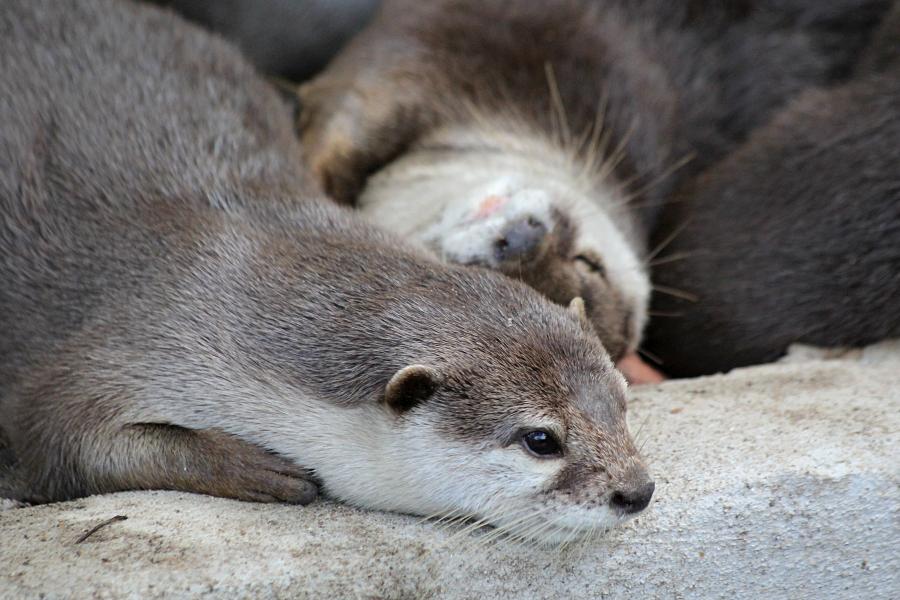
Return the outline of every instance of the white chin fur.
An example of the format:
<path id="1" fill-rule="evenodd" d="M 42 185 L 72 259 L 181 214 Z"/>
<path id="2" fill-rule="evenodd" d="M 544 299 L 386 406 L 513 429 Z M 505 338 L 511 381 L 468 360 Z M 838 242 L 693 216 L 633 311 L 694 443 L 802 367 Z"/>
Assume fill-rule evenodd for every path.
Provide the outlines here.
<path id="1" fill-rule="evenodd" d="M 650 291 L 649 277 L 639 255 L 631 221 L 623 200 L 615 187 L 599 185 L 585 176 L 574 162 L 555 146 L 533 135 L 506 131 L 499 126 L 495 129 L 438 131 L 370 179 L 359 201 L 360 210 L 373 222 L 412 241 L 418 242 L 451 263 L 493 265 L 491 245 L 504 225 L 525 213 L 547 218 L 554 207 L 568 214 L 578 228 L 577 251 L 590 250 L 604 259 L 607 276 L 629 305 L 633 316 L 632 331 L 642 331 L 645 324 Z M 484 200 L 491 196 L 501 196 L 509 200 L 489 215 L 474 218 Z"/>
<path id="2" fill-rule="evenodd" d="M 626 521 L 623 517 L 615 515 L 607 506 L 592 510 L 580 519 L 574 519 L 564 511 L 560 514 L 545 514 L 539 510 L 533 511 L 532 516 L 513 520 L 507 524 L 504 519 L 500 519 L 494 524 L 496 528 L 512 539 L 533 541 L 543 545 L 554 546 L 596 537 Z"/>
<path id="3" fill-rule="evenodd" d="M 447 261 L 462 264 L 478 264 L 496 267 L 493 251 L 493 243 L 508 224 L 522 218 L 535 217 L 542 222 L 551 223 L 552 201 L 544 190 L 525 187 L 515 178 L 506 176 L 493 179 L 460 194 L 457 201 L 448 204 L 438 220 L 418 235 L 418 239 Z M 481 208 L 486 199 L 497 199 L 497 206 L 486 215 Z"/>
<path id="4" fill-rule="evenodd" d="M 181 414 L 169 415 L 188 427 L 199 429 L 214 427 L 226 416 L 230 422 L 240 424 L 229 432 L 281 454 L 318 474 L 327 495 L 360 507 L 426 516 L 449 515 L 479 519 L 508 531 L 511 536 L 551 543 L 587 536 L 622 522 L 605 507 L 587 507 L 556 500 L 543 493 L 559 473 L 560 461 L 534 459 L 516 445 L 497 449 L 472 441 L 455 440 L 437 430 L 437 419 L 441 417 L 425 406 L 400 419 L 384 406 L 340 407 L 310 397 L 294 386 L 266 378 L 262 383 L 231 387 L 225 392 L 235 396 L 225 403 L 219 390 L 207 395 L 209 389 L 197 389 L 198 402 Z M 247 397 L 260 399 L 251 416 L 239 407 Z M 136 420 L 161 420 L 148 406 L 147 412 L 129 416 Z M 550 527 L 540 527 L 533 517 L 552 522 Z M 239 381 L 253 382 L 253 373 Z M 302 425 L 298 426 L 297 415 L 303 415 Z"/>
<path id="5" fill-rule="evenodd" d="M 321 422 L 308 424 L 312 431 L 339 431 L 343 443 L 328 442 L 325 436 L 312 445 L 307 437 L 292 455 L 300 463 L 315 469 L 330 496 L 361 507 L 426 516 L 446 516 L 479 519 L 507 533 L 512 538 L 554 544 L 585 538 L 603 531 L 624 521 L 605 506 L 591 508 L 552 500 L 542 493 L 555 478 L 562 465 L 559 461 L 534 459 L 516 445 L 504 448 L 484 448 L 470 442 L 452 440 L 436 430 L 433 412 L 426 410 L 414 411 L 400 422 L 387 409 L 375 407 L 349 409 L 334 408 L 318 413 Z"/>

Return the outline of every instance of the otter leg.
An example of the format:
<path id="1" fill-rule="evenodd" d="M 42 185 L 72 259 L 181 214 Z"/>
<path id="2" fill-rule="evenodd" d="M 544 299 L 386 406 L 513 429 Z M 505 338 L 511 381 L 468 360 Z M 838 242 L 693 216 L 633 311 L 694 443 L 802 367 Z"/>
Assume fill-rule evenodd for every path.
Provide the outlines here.
<path id="1" fill-rule="evenodd" d="M 162 489 L 199 493 L 248 501 L 306 504 L 316 499 L 317 489 L 310 472 L 277 455 L 225 432 L 213 429 L 195 430 L 164 424 L 132 424 L 113 432 L 106 428 L 90 432 L 82 431 L 78 438 L 50 440 L 43 448 L 29 448 L 19 465 L 21 479 L 27 481 L 27 500 L 37 502 L 60 500 L 92 494 L 129 490 Z"/>
<path id="2" fill-rule="evenodd" d="M 230 434 L 215 429 L 193 430 L 170 425 L 148 424 L 137 424 L 126 427 L 123 438 L 116 444 L 125 450 L 117 479 L 134 489 L 170 489 L 257 502 L 279 502 L 306 504 L 314 500 L 318 490 L 308 470 L 298 467 L 289 460 Z"/>
<path id="3" fill-rule="evenodd" d="M 132 490 L 164 489 L 205 494 L 248 501 L 306 504 L 316 499 L 317 486 L 310 471 L 260 446 L 223 430 L 241 426 L 223 412 L 212 410 L 201 423 L 186 423 L 193 413 L 190 394 L 144 398 L 161 384 L 151 385 L 138 360 L 120 356 L 73 336 L 73 351 L 48 354 L 49 366 L 39 366 L 23 372 L 16 385 L 5 388 L 0 398 L 0 422 L 15 460 L 7 480 L 22 490 L 16 499 L 37 502 L 59 501 L 95 494 Z M 138 367 L 137 375 L 128 371 L 132 364 Z"/>

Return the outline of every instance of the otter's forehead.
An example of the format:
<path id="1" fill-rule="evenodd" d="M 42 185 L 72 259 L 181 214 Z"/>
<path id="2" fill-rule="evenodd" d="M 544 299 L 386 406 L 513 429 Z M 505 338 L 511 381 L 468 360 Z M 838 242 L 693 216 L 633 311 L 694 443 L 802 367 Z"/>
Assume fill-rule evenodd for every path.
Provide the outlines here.
<path id="1" fill-rule="evenodd" d="M 597 424 L 610 423 L 620 420 L 625 408 L 626 383 L 623 377 L 614 367 L 607 354 L 593 336 L 581 330 L 579 324 L 558 324 L 559 329 L 551 339 L 530 339 L 508 349 L 509 367 L 520 374 L 511 387 L 512 396 L 509 400 L 536 413 L 559 422 L 564 427 L 579 421 L 589 421 Z"/>
<path id="2" fill-rule="evenodd" d="M 598 376 L 591 377 L 589 381 L 580 385 L 573 390 L 570 410 L 578 411 L 579 416 L 584 416 L 595 422 L 610 423 L 619 421 L 624 414 L 626 403 L 626 389 L 627 385 L 623 376 L 613 368 L 608 368 Z"/>

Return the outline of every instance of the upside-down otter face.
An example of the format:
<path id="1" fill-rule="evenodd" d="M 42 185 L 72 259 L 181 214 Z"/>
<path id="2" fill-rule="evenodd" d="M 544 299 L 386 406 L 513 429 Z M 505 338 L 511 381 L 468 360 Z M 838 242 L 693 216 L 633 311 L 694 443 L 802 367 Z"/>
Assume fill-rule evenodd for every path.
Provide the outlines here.
<path id="1" fill-rule="evenodd" d="M 616 260 L 605 261 L 602 241 L 582 236 L 565 198 L 556 198 L 542 188 L 518 184 L 514 178 L 502 177 L 460 195 L 459 201 L 447 206 L 440 221 L 422 233 L 424 242 L 445 260 L 459 264 L 486 266 L 523 281 L 556 303 L 565 305 L 578 296 L 582 298 L 589 319 L 613 359 L 617 360 L 637 345 L 640 327 L 634 316 L 642 313 L 642 306 L 630 307 L 625 295 L 617 288 L 618 279 L 607 271 L 607 262 L 616 267 Z"/>
<path id="2" fill-rule="evenodd" d="M 484 266 L 523 281 L 556 303 L 566 305 L 575 297 L 583 297 L 587 316 L 614 361 L 637 349 L 645 322 L 650 285 L 646 270 L 622 227 L 614 221 L 615 211 L 623 209 L 614 189 L 598 188 L 586 190 L 569 165 L 551 149 L 532 139 L 485 139 L 479 131 L 472 137 L 440 134 L 412 148 L 369 180 L 358 202 L 363 213 L 382 226 L 423 243 L 444 260 L 458 264 Z"/>
<path id="3" fill-rule="evenodd" d="M 301 86 L 300 132 L 311 168 L 327 193 L 339 201 L 356 205 L 380 226 L 425 243 L 449 261 L 489 266 L 524 281 L 559 304 L 583 296 L 588 317 L 613 356 L 633 365 L 647 315 L 651 281 L 644 259 L 645 243 L 634 207 L 626 207 L 629 184 L 656 171 L 642 160 L 643 151 L 668 134 L 639 118 L 646 111 L 669 111 L 663 73 L 643 68 L 653 61 L 621 56 L 618 10 L 601 9 L 592 2 L 561 2 L 549 10 L 541 2 L 455 1 L 441 2 L 385 2 L 376 19 L 317 78 Z M 660 374 L 640 378 L 630 374 L 633 381 L 659 379 Z"/>

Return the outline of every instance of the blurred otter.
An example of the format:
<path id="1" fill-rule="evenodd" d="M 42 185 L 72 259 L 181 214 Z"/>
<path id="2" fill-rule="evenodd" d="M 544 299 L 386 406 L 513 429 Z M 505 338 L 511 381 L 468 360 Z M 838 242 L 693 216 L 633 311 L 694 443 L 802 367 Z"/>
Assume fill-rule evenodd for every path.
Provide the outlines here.
<path id="1" fill-rule="evenodd" d="M 747 143 L 682 191 L 679 202 L 668 206 L 657 237 L 674 259 L 654 271 L 654 282 L 684 290 L 685 298 L 657 294 L 652 308 L 662 315 L 649 326 L 646 343 L 670 375 L 695 376 L 775 360 L 794 342 L 825 346 L 859 346 L 900 335 L 900 55 L 890 55 L 881 44 L 896 45 L 900 30 L 897 9 L 885 25 L 894 35 L 879 35 L 866 60 L 854 80 L 836 88 L 811 90 L 798 97 L 768 125 L 753 133 Z"/>
<path id="2" fill-rule="evenodd" d="M 588 316 L 613 357 L 635 356 L 647 318 L 649 291 L 647 232 L 654 229 L 659 211 L 675 189 L 718 160 L 789 98 L 806 87 L 843 78 L 887 4 L 873 1 L 770 5 L 766 2 L 596 2 L 565 0 L 538 3 L 522 0 L 409 2 L 387 1 L 373 22 L 315 79 L 301 88 L 301 131 L 314 171 L 332 198 L 355 205 L 378 224 L 426 245 L 449 262 L 487 266 L 522 280 L 558 303 L 584 296 Z"/>

